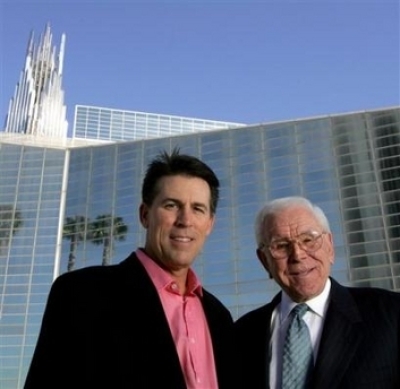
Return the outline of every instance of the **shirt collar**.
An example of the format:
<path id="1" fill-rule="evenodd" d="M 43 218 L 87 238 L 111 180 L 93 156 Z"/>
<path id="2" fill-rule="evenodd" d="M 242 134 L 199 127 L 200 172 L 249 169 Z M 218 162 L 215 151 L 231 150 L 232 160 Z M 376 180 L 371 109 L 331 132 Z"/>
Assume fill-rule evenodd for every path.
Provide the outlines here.
<path id="1" fill-rule="evenodd" d="M 137 257 L 144 267 L 152 280 L 155 286 L 158 291 L 164 289 L 168 291 L 172 291 L 176 290 L 171 286 L 176 283 L 172 276 L 144 252 L 144 250 L 139 248 L 135 252 Z M 193 270 L 189 268 L 187 276 L 187 295 L 196 294 L 202 298 L 203 292 L 202 285 Z"/>
<path id="2" fill-rule="evenodd" d="M 317 296 L 305 302 L 308 306 L 314 313 L 323 318 L 326 312 L 328 304 L 329 299 L 329 295 L 331 287 L 331 282 L 329 277 L 326 282 L 325 286 L 322 292 Z M 281 322 L 285 320 L 291 311 L 298 303 L 294 302 L 283 290 L 282 292 L 282 297 L 280 307 L 280 318 Z"/>

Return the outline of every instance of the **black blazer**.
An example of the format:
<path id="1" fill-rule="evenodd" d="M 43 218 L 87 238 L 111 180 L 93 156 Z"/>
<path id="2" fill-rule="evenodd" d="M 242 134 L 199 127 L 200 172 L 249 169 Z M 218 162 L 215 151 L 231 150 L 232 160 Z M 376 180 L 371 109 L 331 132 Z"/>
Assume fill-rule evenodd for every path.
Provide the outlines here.
<path id="1" fill-rule="evenodd" d="M 119 265 L 89 267 L 63 274 L 55 280 L 50 292 L 40 334 L 25 384 L 24 389 L 101 389 L 159 389 L 163 388 L 182 389 L 186 387 L 178 356 L 165 314 L 157 292 L 145 269 L 133 253 Z M 211 333 L 219 385 L 219 389 L 231 389 L 234 385 L 230 362 L 233 357 L 231 340 L 233 321 L 230 313 L 214 296 L 204 290 L 202 302 Z"/>
<path id="2" fill-rule="evenodd" d="M 321 389 L 400 389 L 400 294 L 375 288 L 348 288 L 340 285 L 331 278 L 332 285 L 329 305 L 324 325 L 314 373 L 314 380 L 312 388 Z M 272 312 L 281 299 L 280 292 L 270 303 L 244 315 L 234 324 L 239 350 L 242 381 L 241 388 L 264 389 L 269 388 L 269 359 L 268 350 L 271 332 L 270 325 Z"/>

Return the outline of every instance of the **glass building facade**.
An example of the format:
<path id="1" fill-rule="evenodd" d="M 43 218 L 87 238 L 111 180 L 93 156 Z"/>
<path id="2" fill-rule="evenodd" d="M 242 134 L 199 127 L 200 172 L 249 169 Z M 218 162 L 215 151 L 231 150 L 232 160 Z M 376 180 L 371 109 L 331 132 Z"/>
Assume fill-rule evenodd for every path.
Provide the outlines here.
<path id="1" fill-rule="evenodd" d="M 77 105 L 75 109 L 75 120 L 73 137 L 76 138 L 119 141 L 124 140 L 134 140 L 156 138 L 218 129 L 239 127 L 244 124 L 199 119 L 167 115 L 104 108 L 98 107 Z"/>
<path id="2" fill-rule="evenodd" d="M 195 269 L 207 289 L 214 293 L 228 306 L 234 318 L 269 301 L 278 290 L 256 259 L 253 224 L 256 213 L 266 200 L 287 195 L 304 195 L 320 205 L 328 216 L 334 236 L 336 259 L 331 275 L 342 284 L 358 286 L 375 286 L 400 292 L 400 107 L 249 126 L 226 125 L 215 129 L 210 127 L 182 132 L 170 124 L 171 130 L 159 131 L 132 119 L 129 125 L 106 119 L 114 116 L 113 109 L 77 106 L 73 139 L 48 139 L 0 132 L 0 389 L 18 389 L 22 387 L 36 341 L 47 297 L 52 281 L 61 273 L 85 266 L 118 263 L 144 242 L 144 229 L 139 225 L 138 212 L 142 179 L 148 162 L 162 150 L 170 150 L 177 146 L 184 152 L 200 157 L 214 169 L 221 181 L 221 198 L 217 213 L 216 225 L 195 265 Z M 142 117 L 137 113 L 121 111 L 124 118 Z"/>

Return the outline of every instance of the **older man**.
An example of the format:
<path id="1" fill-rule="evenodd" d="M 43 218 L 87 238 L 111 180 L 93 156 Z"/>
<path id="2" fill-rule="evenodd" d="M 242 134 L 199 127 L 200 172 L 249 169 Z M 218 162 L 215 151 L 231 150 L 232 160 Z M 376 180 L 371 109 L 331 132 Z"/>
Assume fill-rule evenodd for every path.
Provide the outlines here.
<path id="1" fill-rule="evenodd" d="M 376 288 L 350 288 L 342 286 L 330 277 L 331 266 L 334 262 L 334 244 L 328 221 L 321 209 L 303 197 L 288 197 L 274 200 L 266 204 L 258 213 L 255 225 L 258 258 L 268 273 L 279 285 L 281 290 L 270 303 L 246 314 L 236 322 L 235 326 L 239 347 L 242 387 L 251 389 L 266 388 L 278 389 L 283 388 L 353 389 L 357 388 L 388 389 L 400 388 L 400 294 Z"/>

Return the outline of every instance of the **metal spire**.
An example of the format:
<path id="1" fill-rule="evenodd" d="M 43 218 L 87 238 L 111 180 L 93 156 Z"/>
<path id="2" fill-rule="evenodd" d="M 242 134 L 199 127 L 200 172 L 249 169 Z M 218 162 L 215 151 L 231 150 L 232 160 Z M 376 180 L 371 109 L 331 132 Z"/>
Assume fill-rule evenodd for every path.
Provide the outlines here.
<path id="1" fill-rule="evenodd" d="M 19 133 L 62 138 L 67 137 L 68 124 L 66 118 L 66 107 L 64 103 L 64 92 L 62 88 L 62 75 L 65 41 L 65 34 L 62 34 L 59 54 L 56 57 L 56 47 L 52 45 L 52 35 L 49 22 L 41 35 L 39 45 L 35 47 L 33 30 L 31 33 L 28 43 L 24 69 L 21 72 L 19 80 L 16 86 L 14 95 L 10 101 L 5 127 L 5 132 Z"/>

